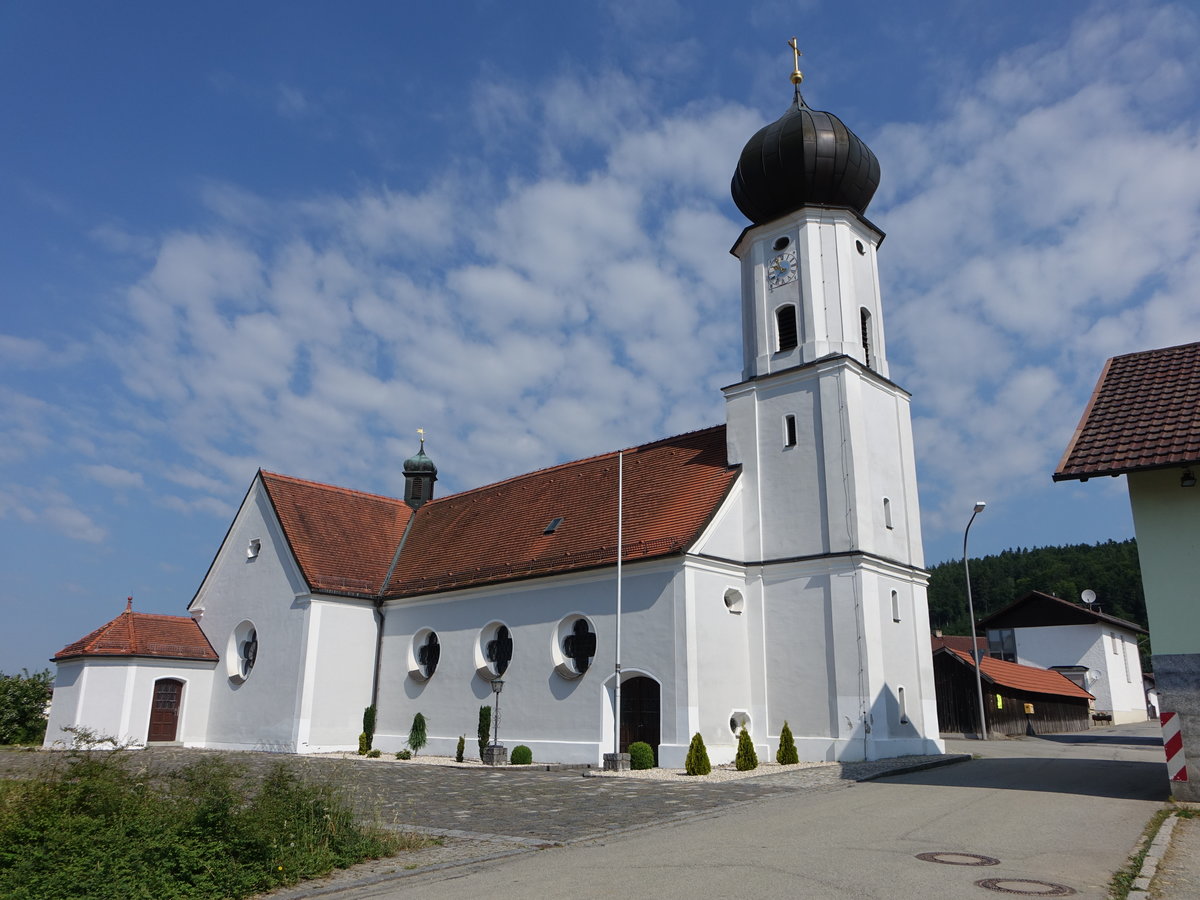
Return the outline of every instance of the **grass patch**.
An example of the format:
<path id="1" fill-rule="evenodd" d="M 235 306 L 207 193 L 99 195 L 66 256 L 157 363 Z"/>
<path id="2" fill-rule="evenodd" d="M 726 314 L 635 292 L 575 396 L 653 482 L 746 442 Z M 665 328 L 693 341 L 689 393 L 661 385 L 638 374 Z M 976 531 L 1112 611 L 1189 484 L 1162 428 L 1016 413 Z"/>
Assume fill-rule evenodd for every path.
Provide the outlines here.
<path id="1" fill-rule="evenodd" d="M 81 900 L 170 900 L 182 898 L 241 898 L 361 862 L 434 843 L 423 838 L 359 826 L 348 801 L 331 786 L 306 782 L 280 762 L 258 784 L 222 758 L 206 759 L 186 769 L 156 774 L 138 765 L 135 754 L 119 751 L 66 751 L 51 770 L 33 780 L 0 782 L 0 897 L 26 900 L 72 897 Z"/>
<path id="2" fill-rule="evenodd" d="M 1140 873 L 1147 853 L 1153 840 L 1166 819 L 1178 811 L 1172 807 L 1167 807 L 1156 812 L 1145 827 L 1139 840 L 1138 849 L 1124 867 L 1115 872 L 1110 881 L 1110 899 L 1115 900 L 1125 900 L 1129 893 L 1133 883 Z"/>

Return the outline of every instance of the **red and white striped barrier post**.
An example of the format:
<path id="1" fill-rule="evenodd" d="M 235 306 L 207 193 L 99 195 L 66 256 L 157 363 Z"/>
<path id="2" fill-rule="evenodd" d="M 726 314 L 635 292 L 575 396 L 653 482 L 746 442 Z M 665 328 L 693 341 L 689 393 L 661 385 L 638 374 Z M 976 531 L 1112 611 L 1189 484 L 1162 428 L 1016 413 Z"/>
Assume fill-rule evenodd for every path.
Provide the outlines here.
<path id="1" fill-rule="evenodd" d="M 1174 781 L 1187 782 L 1188 778 L 1179 718 L 1177 712 L 1161 712 L 1160 719 L 1167 762 L 1169 780 Z"/>

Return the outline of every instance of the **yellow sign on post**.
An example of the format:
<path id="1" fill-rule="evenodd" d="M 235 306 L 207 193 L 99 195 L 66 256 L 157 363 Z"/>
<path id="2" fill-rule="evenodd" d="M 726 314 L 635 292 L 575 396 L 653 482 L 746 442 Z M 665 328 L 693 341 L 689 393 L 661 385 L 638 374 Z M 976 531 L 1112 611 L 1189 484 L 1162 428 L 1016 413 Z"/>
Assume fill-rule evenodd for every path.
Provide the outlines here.
<path id="1" fill-rule="evenodd" d="M 1030 703 L 1024 703 L 1024 710 L 1025 714 L 1030 715 L 1034 714 L 1034 704 Z"/>
<path id="2" fill-rule="evenodd" d="M 1003 709 L 1003 699 L 1001 695 L 997 694 L 995 695 L 996 703 L 996 709 Z"/>

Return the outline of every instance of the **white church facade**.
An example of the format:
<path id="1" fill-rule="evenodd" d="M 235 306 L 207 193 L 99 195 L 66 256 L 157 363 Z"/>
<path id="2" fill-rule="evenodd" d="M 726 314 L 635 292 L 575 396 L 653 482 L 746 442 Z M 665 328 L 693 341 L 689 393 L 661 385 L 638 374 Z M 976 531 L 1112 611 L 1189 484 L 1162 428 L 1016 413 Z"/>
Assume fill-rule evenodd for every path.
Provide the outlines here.
<path id="1" fill-rule="evenodd" d="M 741 264 L 742 380 L 726 388 L 726 424 L 559 466 L 450 496 L 434 497 L 437 469 L 422 449 L 406 463 L 405 498 L 388 498 L 259 471 L 184 617 L 148 616 L 130 610 L 54 656 L 58 671 L 47 744 L 64 739 L 63 726 L 79 725 L 136 742 L 171 741 L 197 747 L 314 752 L 356 750 L 364 706 L 377 705 L 376 747 L 399 750 L 418 711 L 428 719 L 429 753 L 451 754 L 461 734 L 473 748 L 478 709 L 493 702 L 493 680 L 501 679 L 499 741 L 530 746 L 537 761 L 596 764 L 618 744 L 647 740 L 663 766 L 681 766 L 693 733 L 701 733 L 716 764 L 733 758 L 739 728 L 747 727 L 760 753 L 772 754 L 787 720 L 803 760 L 853 760 L 940 752 L 908 394 L 889 379 L 876 256 L 883 234 L 863 215 L 880 178 L 871 150 L 833 115 L 809 109 L 798 91 L 787 113 L 750 138 L 733 179 L 733 199 L 751 221 L 732 249 Z M 620 595 L 620 715 L 615 704 L 618 588 Z"/>

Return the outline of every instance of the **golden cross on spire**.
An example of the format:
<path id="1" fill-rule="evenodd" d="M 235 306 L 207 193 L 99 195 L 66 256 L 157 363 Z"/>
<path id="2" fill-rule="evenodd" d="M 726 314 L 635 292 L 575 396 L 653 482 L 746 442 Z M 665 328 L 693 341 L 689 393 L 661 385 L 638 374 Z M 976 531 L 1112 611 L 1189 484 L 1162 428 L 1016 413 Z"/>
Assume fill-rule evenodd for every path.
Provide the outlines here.
<path id="1" fill-rule="evenodd" d="M 423 428 L 418 428 L 417 431 L 420 439 L 421 447 L 423 447 L 425 432 Z"/>
<path id="2" fill-rule="evenodd" d="M 794 69 L 791 75 L 791 81 L 794 85 L 799 86 L 803 80 L 803 75 L 799 67 L 799 59 L 802 53 L 798 48 L 797 38 L 793 36 L 787 45 L 793 50 L 794 58 Z"/>

